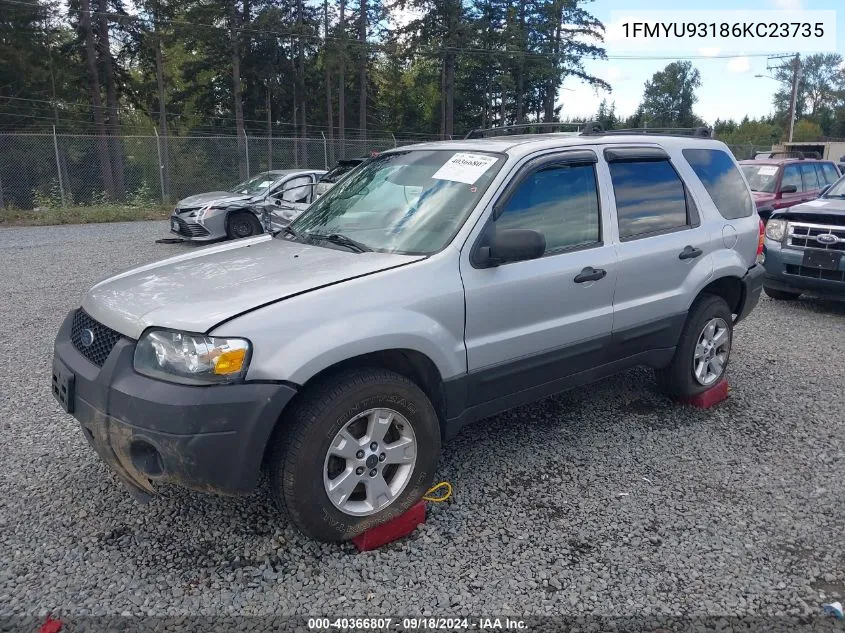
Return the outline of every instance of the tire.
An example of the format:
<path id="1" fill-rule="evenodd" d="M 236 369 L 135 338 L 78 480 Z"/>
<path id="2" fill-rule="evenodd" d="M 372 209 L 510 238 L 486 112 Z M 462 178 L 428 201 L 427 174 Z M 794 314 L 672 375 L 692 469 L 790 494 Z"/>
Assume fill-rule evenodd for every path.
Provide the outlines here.
<path id="1" fill-rule="evenodd" d="M 246 211 L 239 211 L 229 215 L 226 224 L 226 231 L 229 239 L 237 239 L 254 236 L 263 233 L 262 227 L 258 219 L 252 212 Z"/>
<path id="2" fill-rule="evenodd" d="M 764 286 L 764 290 L 765 294 L 773 299 L 789 301 L 798 299 L 801 293 L 797 293 L 784 291 Z"/>
<path id="3" fill-rule="evenodd" d="M 667 395 L 674 398 L 689 398 L 704 392 L 711 388 L 723 378 L 727 369 L 733 337 L 732 312 L 723 298 L 709 294 L 704 294 L 695 301 L 690 310 L 678 342 L 675 353 L 669 366 L 655 371 L 658 383 Z M 715 378 L 709 370 L 710 364 L 705 359 L 704 372 L 706 381 L 702 383 L 701 377 L 696 375 L 696 370 L 702 367 L 700 359 L 694 363 L 695 354 L 705 328 L 712 323 L 716 324 L 715 334 L 721 332 L 723 326 L 727 333 L 727 346 L 714 347 L 714 359 L 720 360 L 721 370 Z M 705 355 L 710 353 L 706 346 L 702 351 Z"/>
<path id="4" fill-rule="evenodd" d="M 370 368 L 347 371 L 331 376 L 303 392 L 272 441 L 268 467 L 272 493 L 277 506 L 286 508 L 293 523 L 309 537 L 326 542 L 336 542 L 350 539 L 375 526 L 402 514 L 420 499 L 430 487 L 434 477 L 440 452 L 440 424 L 434 408 L 424 393 L 408 378 L 385 369 Z M 386 437 L 375 452 L 354 433 L 369 424 L 376 409 L 383 420 L 391 419 Z M 342 510 L 329 496 L 329 487 L 346 475 L 353 483 Z M 406 443 L 413 436 L 415 462 L 397 465 L 395 447 Z M 347 459 L 330 455 L 330 449 L 342 443 L 355 453 Z M 342 429 L 346 429 L 357 444 L 348 445 L 338 438 Z M 394 456 L 376 464 L 371 461 L 392 449 Z M 381 496 L 374 494 L 375 504 L 371 502 L 371 490 L 382 490 Z M 363 461 L 357 458 L 364 449 L 368 450 Z M 378 487 L 385 481 L 392 491 Z M 372 466 L 379 474 L 370 479 Z M 408 449 L 400 456 L 407 461 Z"/>

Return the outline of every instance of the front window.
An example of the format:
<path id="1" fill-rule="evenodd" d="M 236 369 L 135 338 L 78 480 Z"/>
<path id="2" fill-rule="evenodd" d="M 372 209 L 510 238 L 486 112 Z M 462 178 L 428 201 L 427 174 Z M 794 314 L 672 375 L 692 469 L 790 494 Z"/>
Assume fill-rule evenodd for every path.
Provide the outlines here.
<path id="1" fill-rule="evenodd" d="M 741 169 L 752 191 L 768 193 L 774 193 L 777 181 L 778 170 L 778 166 L 774 165 L 765 165 L 743 164 Z"/>
<path id="2" fill-rule="evenodd" d="M 498 154 L 447 150 L 411 150 L 382 155 L 369 161 L 332 188 L 291 225 L 293 231 L 286 234 L 285 239 L 310 241 L 321 245 L 339 241 L 325 238 L 347 238 L 365 250 L 409 254 L 429 254 L 439 251 L 451 241 L 481 197 L 504 162 L 504 158 Z"/>
<path id="3" fill-rule="evenodd" d="M 257 175 L 233 187 L 230 191 L 234 193 L 248 195 L 256 195 L 267 189 L 277 179 L 271 173 L 266 172 Z"/>

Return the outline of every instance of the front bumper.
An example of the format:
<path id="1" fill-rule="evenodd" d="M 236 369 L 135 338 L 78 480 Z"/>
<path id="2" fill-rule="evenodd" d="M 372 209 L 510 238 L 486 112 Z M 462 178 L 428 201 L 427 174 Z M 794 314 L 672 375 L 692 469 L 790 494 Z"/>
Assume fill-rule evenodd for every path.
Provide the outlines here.
<path id="1" fill-rule="evenodd" d="M 170 216 L 170 231 L 186 240 L 195 241 L 211 241 L 225 237 L 225 230 L 222 235 L 215 231 L 210 230 L 204 223 L 198 222 L 193 218 L 175 213 Z"/>
<path id="2" fill-rule="evenodd" d="M 766 238 L 764 245 L 765 262 L 764 263 L 765 271 L 764 286 L 770 288 L 787 292 L 801 293 L 805 291 L 818 296 L 838 298 L 845 298 L 845 255 L 841 260 L 838 271 L 829 271 L 809 269 L 802 266 L 805 249 L 783 247 L 780 243 Z"/>
<path id="3" fill-rule="evenodd" d="M 122 338 L 115 345 L 102 367 L 97 367 L 78 352 L 70 339 L 72 313 L 64 320 L 55 342 L 53 367 L 54 387 L 57 383 L 68 387 L 67 408 L 79 422 L 85 436 L 99 455 L 135 493 L 143 496 L 154 493 L 153 481 L 164 481 L 203 491 L 224 494 L 244 494 L 253 490 L 258 483 L 264 450 L 281 412 L 297 391 L 291 385 L 272 383 L 247 383 L 207 386 L 185 386 L 153 379 L 136 373 L 133 367 L 134 341 Z"/>

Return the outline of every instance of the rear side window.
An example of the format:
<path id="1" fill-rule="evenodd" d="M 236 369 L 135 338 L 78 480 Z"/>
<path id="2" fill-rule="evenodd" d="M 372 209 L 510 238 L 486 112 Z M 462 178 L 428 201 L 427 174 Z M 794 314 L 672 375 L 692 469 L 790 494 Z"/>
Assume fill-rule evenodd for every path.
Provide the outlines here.
<path id="1" fill-rule="evenodd" d="M 803 191 L 803 185 L 800 171 L 797 164 L 786 165 L 784 169 L 782 181 L 781 185 L 781 189 L 789 185 L 795 185 L 797 193 Z"/>
<path id="2" fill-rule="evenodd" d="M 565 249 L 595 244 L 600 241 L 599 208 L 594 164 L 585 165 L 550 165 L 528 175 L 519 185 L 496 221 L 497 228 L 506 229 L 531 229 L 542 233 L 546 240 L 546 254 Z"/>
<path id="3" fill-rule="evenodd" d="M 615 195 L 620 239 L 630 239 L 636 237 L 685 227 L 688 223 L 688 216 L 685 189 L 678 175 L 667 160 L 652 161 L 610 162 L 609 166 Z"/>
<path id="4" fill-rule="evenodd" d="M 820 165 L 825 178 L 825 184 L 831 184 L 837 181 L 839 176 L 836 169 L 832 163 L 821 163 Z"/>
<path id="5" fill-rule="evenodd" d="M 804 190 L 807 191 L 817 189 L 821 187 L 818 180 L 814 163 L 805 163 L 800 165 L 804 184 Z"/>
<path id="6" fill-rule="evenodd" d="M 722 150 L 706 149 L 684 149 L 682 153 L 704 186 L 720 214 L 726 219 L 734 219 L 751 216 L 755 205 L 738 169 L 728 154 Z"/>

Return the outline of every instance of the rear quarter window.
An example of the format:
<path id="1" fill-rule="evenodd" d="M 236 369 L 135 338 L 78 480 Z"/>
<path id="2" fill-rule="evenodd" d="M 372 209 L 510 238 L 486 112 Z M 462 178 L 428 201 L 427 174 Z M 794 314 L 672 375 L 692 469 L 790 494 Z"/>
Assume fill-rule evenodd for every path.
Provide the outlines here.
<path id="1" fill-rule="evenodd" d="M 682 153 L 704 186 L 720 214 L 726 219 L 736 219 L 752 215 L 754 208 L 754 204 L 747 187 L 735 163 L 725 151 L 716 149 L 684 149 Z"/>

